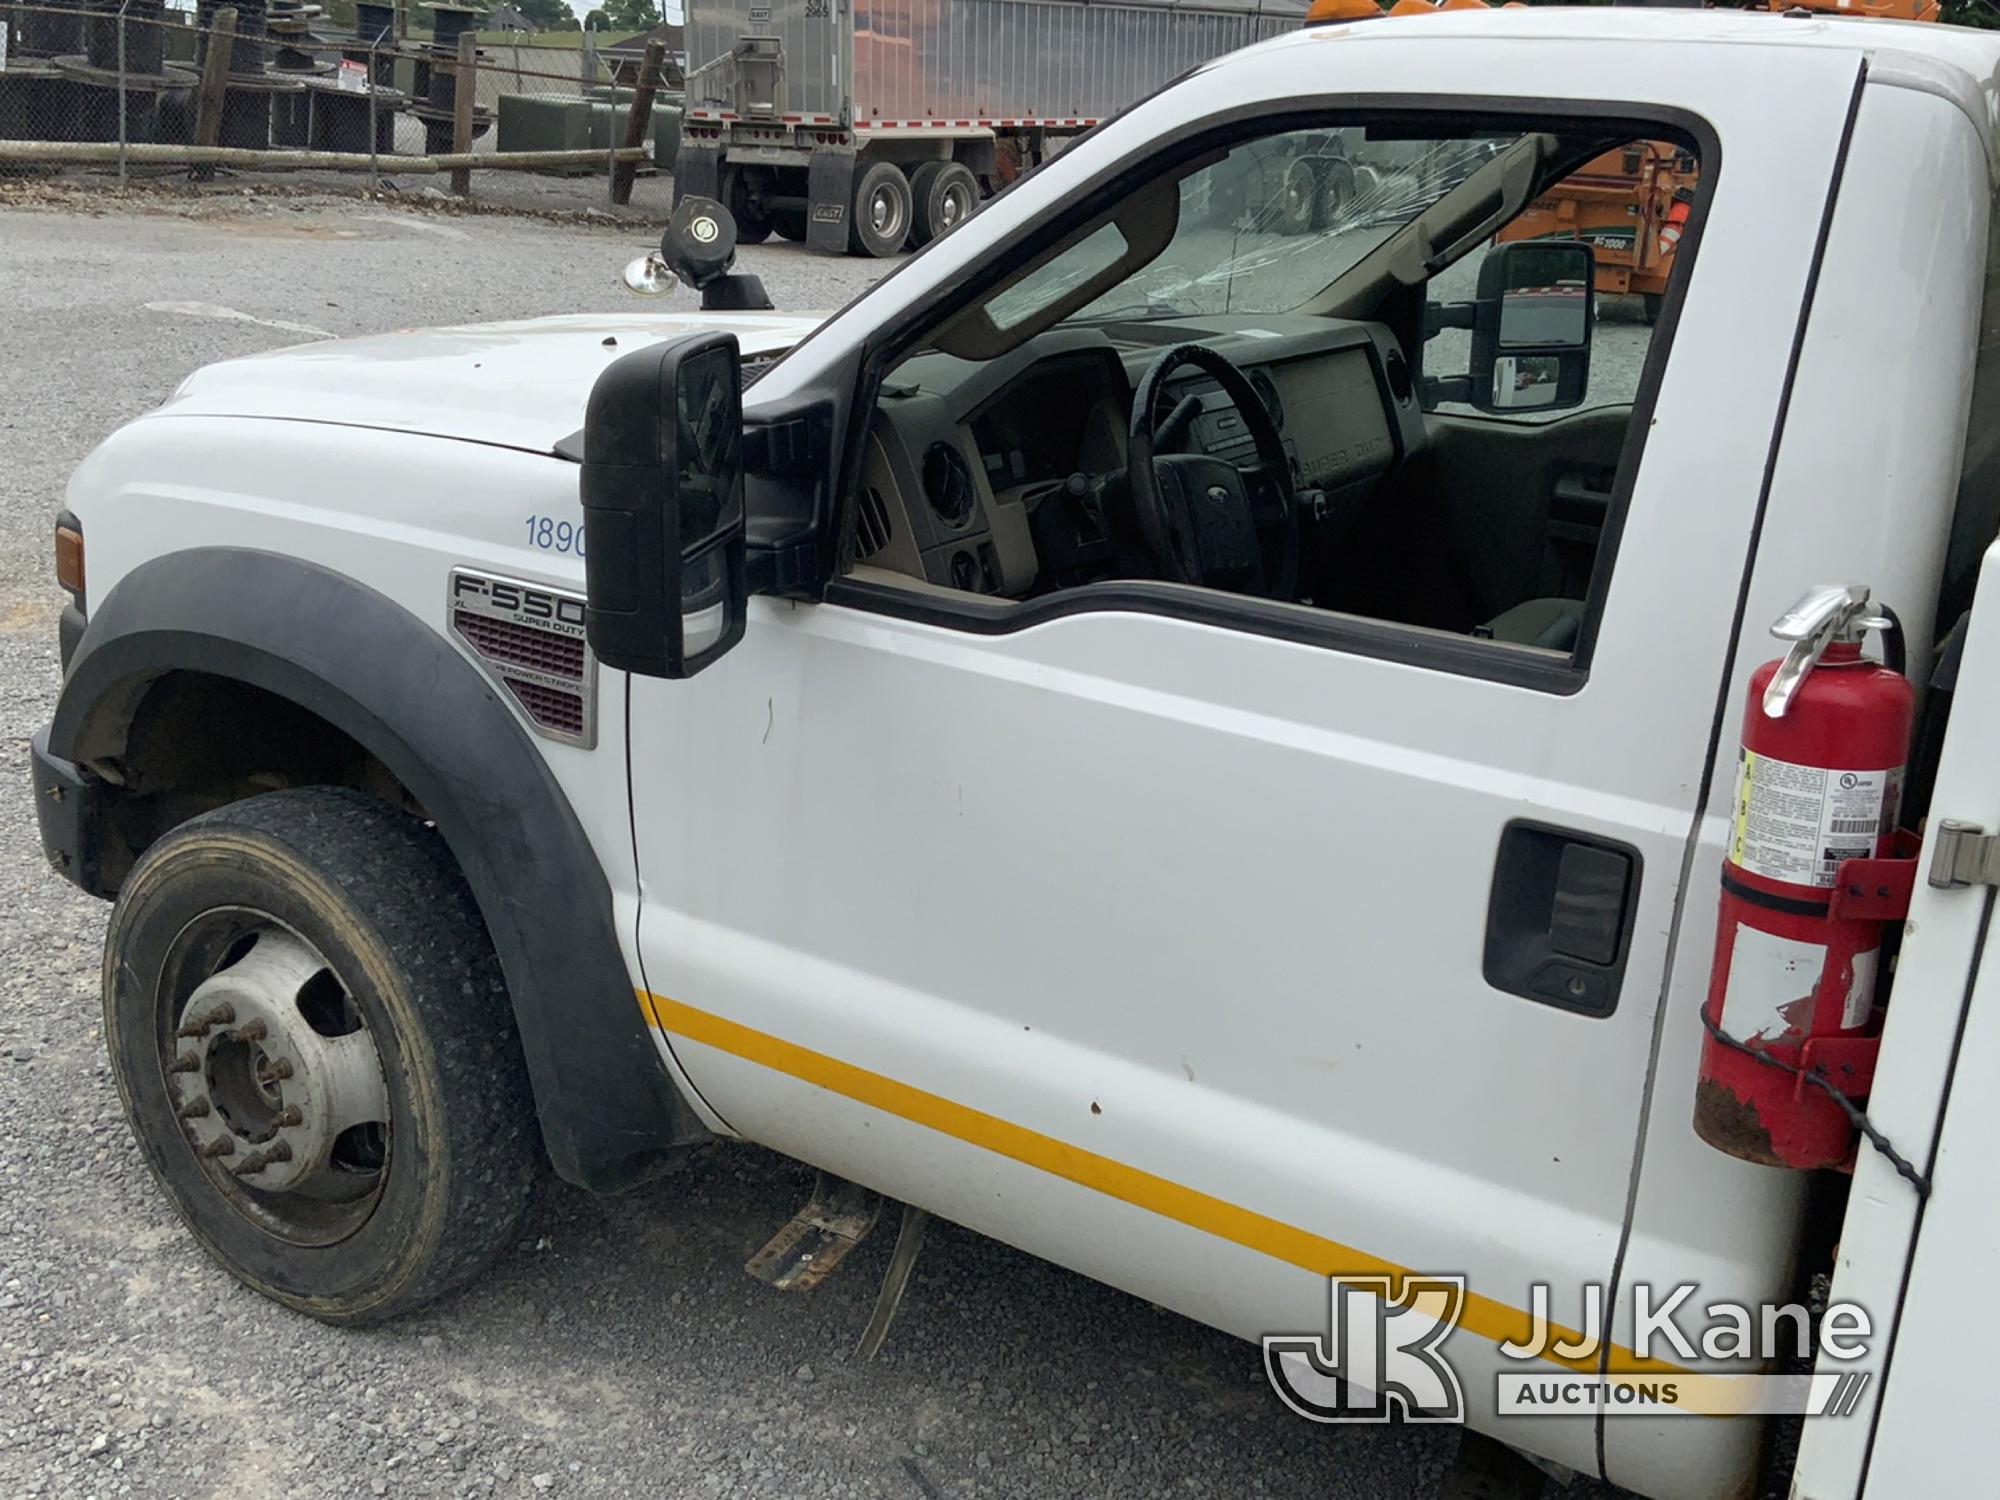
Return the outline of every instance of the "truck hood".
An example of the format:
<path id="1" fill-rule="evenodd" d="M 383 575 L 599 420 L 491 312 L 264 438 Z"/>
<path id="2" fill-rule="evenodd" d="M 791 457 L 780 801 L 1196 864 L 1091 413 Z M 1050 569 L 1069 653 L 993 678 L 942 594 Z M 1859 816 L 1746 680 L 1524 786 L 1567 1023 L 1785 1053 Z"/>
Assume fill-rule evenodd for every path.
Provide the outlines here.
<path id="1" fill-rule="evenodd" d="M 610 362 L 645 345 L 693 332 L 734 331 L 745 356 L 774 355 L 791 347 L 819 324 L 823 315 L 731 312 L 652 315 L 570 315 L 519 321 L 414 330 L 297 346 L 211 365 L 190 376 L 160 410 L 163 415 L 236 416 L 292 419 L 409 432 L 542 452 L 583 425 L 587 397 L 597 376 Z"/>

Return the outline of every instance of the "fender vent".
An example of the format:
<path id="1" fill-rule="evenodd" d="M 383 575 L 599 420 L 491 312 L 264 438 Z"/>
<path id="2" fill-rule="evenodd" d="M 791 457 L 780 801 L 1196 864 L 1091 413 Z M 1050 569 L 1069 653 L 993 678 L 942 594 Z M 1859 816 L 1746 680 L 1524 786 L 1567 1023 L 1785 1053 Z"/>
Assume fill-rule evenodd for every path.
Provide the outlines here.
<path id="1" fill-rule="evenodd" d="M 452 632 L 468 649 L 489 680 L 505 692 L 532 726 L 546 737 L 587 748 L 593 747 L 596 664 L 585 637 L 583 596 L 562 590 L 457 568 L 450 575 L 449 619 Z"/>
<path id="2" fill-rule="evenodd" d="M 481 656 L 493 661 L 526 668 L 582 682 L 585 646 L 582 640 L 546 634 L 523 624 L 475 614 L 461 608 L 454 613 L 454 626 Z"/>
<path id="3" fill-rule="evenodd" d="M 535 723 L 557 733 L 573 737 L 582 735 L 585 727 L 585 707 L 581 692 L 565 691 L 502 673 L 502 680 Z"/>
<path id="4" fill-rule="evenodd" d="M 878 490 L 872 486 L 866 486 L 863 491 L 858 508 L 856 548 L 856 558 L 866 558 L 872 556 L 886 548 L 892 539 L 893 533 L 886 504 Z"/>

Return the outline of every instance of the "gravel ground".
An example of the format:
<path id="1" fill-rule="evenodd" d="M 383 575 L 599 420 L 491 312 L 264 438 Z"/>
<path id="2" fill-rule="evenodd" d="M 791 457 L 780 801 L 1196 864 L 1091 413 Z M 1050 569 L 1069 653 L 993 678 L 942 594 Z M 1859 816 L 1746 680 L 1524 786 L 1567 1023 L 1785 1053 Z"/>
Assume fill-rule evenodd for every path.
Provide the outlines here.
<path id="1" fill-rule="evenodd" d="M 811 1296 L 783 1297 L 744 1276 L 741 1264 L 803 1200 L 809 1173 L 750 1148 L 714 1151 L 672 1180 L 615 1200 L 550 1183 L 517 1250 L 460 1300 L 381 1332 L 334 1332 L 245 1291 L 197 1251 L 152 1185 L 126 1133 L 98 1026 L 98 961 L 106 910 L 57 879 L 42 862 L 23 776 L 0 774 L 0 866 L 6 885 L 0 967 L 0 1495 L 197 1497 L 431 1495 L 1049 1496 L 1268 1495 L 1402 1499 L 1426 1493 L 1453 1455 L 1454 1434 L 1427 1428 L 1321 1430 L 1288 1416 L 1269 1394 L 1250 1347 L 948 1225 L 936 1226 L 886 1354 L 867 1367 L 849 1360 L 890 1245 L 885 1234 Z M 16 767 L 55 698 L 57 596 L 48 576 L 48 527 L 66 473 L 99 438 L 211 360 L 297 341 L 284 323 L 341 332 L 617 306 L 613 277 L 634 243 L 630 231 L 412 214 L 362 203 L 262 195 L 186 204 L 142 198 L 91 214 L 0 208 L 5 375 L 0 391 L 0 710 Z M 743 255 L 784 307 L 837 306 L 884 268 L 768 246 Z"/>

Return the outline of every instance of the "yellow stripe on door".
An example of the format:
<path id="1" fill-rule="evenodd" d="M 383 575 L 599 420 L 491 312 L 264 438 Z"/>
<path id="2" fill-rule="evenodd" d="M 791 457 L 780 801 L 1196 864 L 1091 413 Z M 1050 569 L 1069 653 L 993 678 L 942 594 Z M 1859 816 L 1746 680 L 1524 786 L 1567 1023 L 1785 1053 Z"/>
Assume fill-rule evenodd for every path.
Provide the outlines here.
<path id="1" fill-rule="evenodd" d="M 856 1101 L 1321 1276 L 1388 1276 L 1395 1282 L 1417 1272 L 1241 1206 L 970 1107 L 662 996 L 639 990 L 639 1002 L 656 1028 L 808 1082 Z M 1468 1290 L 1459 1327 L 1493 1341 L 1527 1339 L 1533 1324 L 1528 1312 Z M 1612 1345 L 1610 1370 L 1615 1373 L 1687 1374 L 1680 1365 L 1638 1356 L 1622 1346 Z M 1566 1358 L 1549 1349 L 1542 1359 L 1587 1373 L 1596 1370 L 1598 1357 Z M 1557 1341 L 1573 1345 L 1581 1335 L 1551 1324 Z"/>

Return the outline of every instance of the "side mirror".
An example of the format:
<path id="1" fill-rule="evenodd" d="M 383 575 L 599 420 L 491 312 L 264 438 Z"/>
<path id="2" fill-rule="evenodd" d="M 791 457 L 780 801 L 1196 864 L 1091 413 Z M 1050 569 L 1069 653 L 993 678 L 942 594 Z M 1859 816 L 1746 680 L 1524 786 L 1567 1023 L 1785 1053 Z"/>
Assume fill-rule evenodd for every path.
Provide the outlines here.
<path id="1" fill-rule="evenodd" d="M 642 675 L 675 678 L 691 676 L 727 651 L 743 634 L 747 611 L 739 352 L 732 334 L 699 334 L 656 344 L 619 358 L 599 375 L 587 403 L 580 488 L 590 546 L 586 555 L 586 635 L 596 655 L 605 665 Z"/>
<path id="2" fill-rule="evenodd" d="M 1556 410 L 1581 405 L 1587 389 L 1594 322 L 1594 261 L 1591 246 L 1581 241 L 1516 241 L 1489 248 L 1480 267 L 1472 337 L 1470 403 L 1484 411 Z"/>

